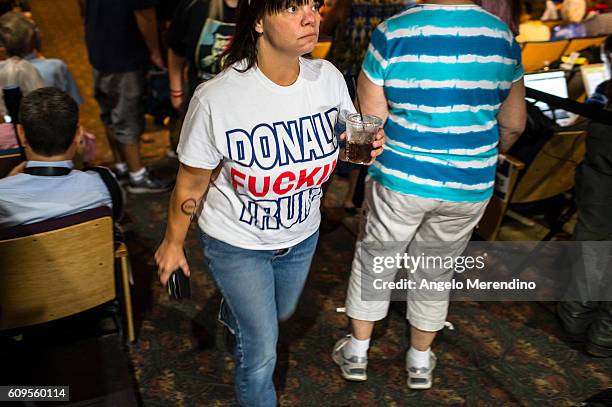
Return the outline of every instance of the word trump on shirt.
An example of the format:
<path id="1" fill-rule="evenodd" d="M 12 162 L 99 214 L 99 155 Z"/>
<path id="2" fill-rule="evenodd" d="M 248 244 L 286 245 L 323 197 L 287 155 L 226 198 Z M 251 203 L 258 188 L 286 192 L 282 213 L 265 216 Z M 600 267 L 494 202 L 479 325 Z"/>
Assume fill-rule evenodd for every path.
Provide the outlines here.
<path id="1" fill-rule="evenodd" d="M 229 157 L 235 165 L 231 166 L 229 174 L 232 186 L 241 197 L 244 206 L 239 220 L 263 230 L 290 228 L 295 224 L 304 222 L 308 218 L 313 203 L 322 197 L 321 185 L 328 180 L 335 167 L 338 142 L 334 134 L 334 126 L 338 112 L 337 107 L 324 112 L 301 117 L 295 120 L 256 124 L 250 131 L 243 129 L 233 129 L 226 132 L 226 138 Z"/>

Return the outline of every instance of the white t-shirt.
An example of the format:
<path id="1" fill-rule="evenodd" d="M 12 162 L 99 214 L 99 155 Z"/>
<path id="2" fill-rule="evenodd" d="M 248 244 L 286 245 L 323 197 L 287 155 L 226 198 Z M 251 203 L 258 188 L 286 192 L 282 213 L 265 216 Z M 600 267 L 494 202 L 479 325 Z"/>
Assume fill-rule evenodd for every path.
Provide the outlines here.
<path id="1" fill-rule="evenodd" d="M 182 129 L 178 151 L 179 161 L 186 165 L 199 168 L 214 169 L 221 163 L 222 167 L 217 179 L 211 182 L 198 223 L 202 231 L 214 238 L 241 248 L 270 250 L 290 247 L 304 240 L 317 231 L 320 223 L 319 209 L 323 183 L 328 180 L 336 164 L 338 155 L 338 142 L 333 130 L 339 110 L 355 111 L 342 75 L 332 64 L 324 60 L 311 60 L 300 58 L 300 75 L 295 83 L 286 87 L 275 84 L 255 67 L 242 74 L 231 67 L 198 87 L 190 103 Z"/>

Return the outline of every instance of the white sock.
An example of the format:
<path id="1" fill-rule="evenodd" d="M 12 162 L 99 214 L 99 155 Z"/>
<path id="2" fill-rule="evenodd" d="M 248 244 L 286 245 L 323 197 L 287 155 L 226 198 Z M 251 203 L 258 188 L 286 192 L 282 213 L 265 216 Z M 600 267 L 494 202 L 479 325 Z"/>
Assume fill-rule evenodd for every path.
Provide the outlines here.
<path id="1" fill-rule="evenodd" d="M 114 165 L 115 169 L 120 172 L 126 172 L 128 171 L 128 167 L 126 163 L 124 162 L 119 162 Z"/>
<path id="2" fill-rule="evenodd" d="M 423 368 L 428 369 L 430 368 L 430 356 L 431 348 L 429 348 L 425 351 L 420 351 L 411 346 L 408 352 L 407 358 L 408 360 L 408 366 L 419 368 Z"/>
<path id="3" fill-rule="evenodd" d="M 345 358 L 349 358 L 353 356 L 362 357 L 366 357 L 370 342 L 370 338 L 363 340 L 358 340 L 352 336 L 348 344 L 344 346 L 343 352 Z"/>
<path id="4" fill-rule="evenodd" d="M 146 173 L 146 168 L 144 167 L 139 170 L 135 172 L 130 172 L 130 179 L 135 182 L 142 180 L 142 179 Z"/>

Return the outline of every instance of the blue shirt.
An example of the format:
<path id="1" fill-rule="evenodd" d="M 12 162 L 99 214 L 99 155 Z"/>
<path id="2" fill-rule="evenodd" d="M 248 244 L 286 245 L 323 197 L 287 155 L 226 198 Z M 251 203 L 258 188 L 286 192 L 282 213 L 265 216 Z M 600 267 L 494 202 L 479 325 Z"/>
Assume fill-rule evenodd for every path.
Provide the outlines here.
<path id="1" fill-rule="evenodd" d="M 76 83 L 66 64 L 61 60 L 53 58 L 37 58 L 32 54 L 23 58 L 34 66 L 40 74 L 46 86 L 50 86 L 55 87 L 69 94 L 74 99 L 77 104 L 82 105 L 83 101 Z"/>
<path id="2" fill-rule="evenodd" d="M 374 32 L 362 69 L 374 84 L 384 87 L 390 114 L 385 126 L 387 140 L 385 151 L 370 168 L 370 174 L 376 181 L 397 192 L 423 197 L 456 202 L 476 202 L 486 200 L 492 195 L 496 169 L 499 134 L 496 116 L 514 81 L 522 79 L 521 51 L 510 30 L 501 20 L 476 5 L 441 5 L 427 4 L 414 6 L 380 24 Z"/>
<path id="3" fill-rule="evenodd" d="M 36 176 L 23 173 L 0 179 L 0 229 L 23 224 L 28 224 L 50 219 L 69 215 L 102 206 L 112 207 L 110 193 L 97 173 L 73 170 L 66 176 Z M 46 167 L 51 166 L 73 168 L 72 161 L 49 162 L 29 161 L 25 167 Z"/>
<path id="4" fill-rule="evenodd" d="M 593 93 L 586 101 L 586 103 L 602 108 L 606 108 L 609 104 L 609 100 L 607 95 L 607 91 L 610 81 L 611 80 L 606 80 L 597 86 L 596 90 Z"/>

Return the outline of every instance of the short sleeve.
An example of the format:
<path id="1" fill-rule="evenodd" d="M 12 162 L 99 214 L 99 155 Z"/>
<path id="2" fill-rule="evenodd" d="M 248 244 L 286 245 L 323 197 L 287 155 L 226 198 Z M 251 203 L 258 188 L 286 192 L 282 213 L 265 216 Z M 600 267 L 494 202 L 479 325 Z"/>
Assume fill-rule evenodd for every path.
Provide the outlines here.
<path id="1" fill-rule="evenodd" d="M 189 27 L 189 23 L 188 19 L 189 15 L 188 11 L 189 5 L 194 2 L 191 0 L 182 0 L 175 11 L 168 33 L 168 45 L 177 55 L 185 57 L 186 53 L 186 45 L 187 31 Z"/>
<path id="2" fill-rule="evenodd" d="M 83 105 L 83 100 L 77 85 L 71 73 L 66 64 L 62 60 L 61 66 L 62 78 L 63 86 L 64 86 L 63 90 L 69 94 L 75 101 L 79 105 Z"/>
<path id="3" fill-rule="evenodd" d="M 212 118 L 209 107 L 203 104 L 196 95 L 191 100 L 183 125 L 177 150 L 179 161 L 184 164 L 192 167 L 206 169 L 214 169 L 223 158 L 222 154 L 217 147 L 212 124 Z"/>
<path id="4" fill-rule="evenodd" d="M 385 23 L 382 23 L 374 30 L 372 36 L 362 67 L 362 69 L 366 76 L 375 84 L 379 86 L 384 86 L 385 72 L 388 64 L 387 53 L 387 39 L 385 34 L 386 28 Z"/>
<path id="5" fill-rule="evenodd" d="M 524 74 L 524 69 L 522 63 L 522 55 L 520 46 L 518 42 L 513 37 L 512 42 L 512 59 L 516 61 L 513 73 L 513 77 L 512 82 L 516 82 L 523 78 Z"/>

